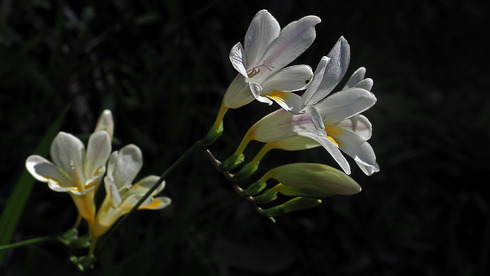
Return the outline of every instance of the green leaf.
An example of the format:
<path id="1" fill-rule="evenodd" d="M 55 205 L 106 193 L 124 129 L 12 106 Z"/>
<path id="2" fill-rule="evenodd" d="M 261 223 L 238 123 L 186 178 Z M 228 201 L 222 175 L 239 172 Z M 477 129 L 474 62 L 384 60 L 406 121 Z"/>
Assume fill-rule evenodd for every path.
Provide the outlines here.
<path id="1" fill-rule="evenodd" d="M 0 218 L 0 245 L 5 245 L 9 243 L 17 225 L 33 186 L 36 180 L 25 170 L 24 170 L 15 186 L 3 211 Z M 45 135 L 34 151 L 34 153 L 43 156 L 47 155 L 52 141 L 58 132 L 70 106 L 66 106 L 50 127 Z M 0 251 L 0 264 L 2 264 L 5 253 L 5 251 Z"/>

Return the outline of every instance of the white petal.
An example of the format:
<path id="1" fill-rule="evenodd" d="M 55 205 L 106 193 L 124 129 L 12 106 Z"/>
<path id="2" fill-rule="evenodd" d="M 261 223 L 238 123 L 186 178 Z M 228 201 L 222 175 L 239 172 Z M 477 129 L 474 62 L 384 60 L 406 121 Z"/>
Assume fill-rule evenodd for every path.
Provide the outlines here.
<path id="1" fill-rule="evenodd" d="M 141 205 L 138 209 L 149 209 L 153 210 L 162 209 L 166 207 L 171 204 L 171 199 L 167 197 L 156 197 L 158 198 L 153 198 L 153 201 L 149 204 L 145 205 Z"/>
<path id="2" fill-rule="evenodd" d="M 338 84 L 344 76 L 347 70 L 349 64 L 350 58 L 350 47 L 346 40 L 342 36 L 337 42 L 328 55 L 327 55 L 330 59 L 327 65 L 325 70 L 324 75 L 322 82 L 319 87 L 317 93 L 320 93 L 325 96 L 329 94 Z"/>
<path id="3" fill-rule="evenodd" d="M 353 88 L 333 94 L 321 101 L 315 106 L 321 114 L 324 123 L 333 122 L 338 122 L 352 116 L 362 112 L 368 109 L 376 103 L 376 97 L 370 92 L 366 90 L 358 88 Z"/>
<path id="4" fill-rule="evenodd" d="M 225 94 L 223 99 L 223 103 L 226 107 L 231 108 L 238 108 L 243 106 L 253 101 L 254 97 L 249 87 L 249 83 L 246 81 L 245 77 L 240 74 L 239 73 L 229 86 Z"/>
<path id="5" fill-rule="evenodd" d="M 370 78 L 366 78 L 355 85 L 354 87 L 359 88 L 366 89 L 364 90 L 370 91 L 372 88 L 373 84 L 373 80 Z"/>
<path id="6" fill-rule="evenodd" d="M 130 190 L 131 193 L 141 194 L 143 195 L 150 189 L 151 189 L 160 178 L 160 177 L 154 175 L 150 175 L 142 179 L 132 186 Z M 153 191 L 151 195 L 155 195 L 157 194 L 163 190 L 165 186 L 165 181 L 162 181 L 157 188 Z"/>
<path id="7" fill-rule="evenodd" d="M 364 67 L 360 67 L 354 72 L 346 83 L 343 89 L 344 90 L 353 87 L 364 79 L 365 74 L 366 70 Z"/>
<path id="8" fill-rule="evenodd" d="M 334 159 L 340 166 L 344 171 L 347 175 L 351 173 L 350 166 L 345 158 L 337 146 L 325 136 L 319 135 L 317 133 L 311 132 L 303 132 L 298 134 L 302 136 L 310 138 L 316 141 L 325 148 Z"/>
<path id="9" fill-rule="evenodd" d="M 316 69 L 315 70 L 314 75 L 305 92 L 302 96 L 305 105 L 311 105 L 315 104 L 326 96 L 320 93 L 316 93 L 318 88 L 321 83 L 323 79 L 326 66 L 330 59 L 329 57 L 324 56 L 320 61 Z"/>
<path id="10" fill-rule="evenodd" d="M 290 151 L 295 151 L 308 149 L 313 148 L 320 146 L 320 144 L 314 140 L 310 138 L 299 136 L 293 136 L 295 137 L 290 137 L 279 141 L 273 142 L 274 144 L 274 149 L 280 149 Z"/>
<path id="11" fill-rule="evenodd" d="M 66 183 L 64 184 L 70 183 L 70 179 L 57 167 L 49 161 L 41 156 L 35 155 L 30 155 L 26 160 L 26 168 L 33 177 L 39 181 L 46 182 L 50 179 L 52 179 L 60 183 Z"/>
<path id="12" fill-rule="evenodd" d="M 282 29 L 278 37 L 272 43 L 265 54 L 263 58 L 259 63 L 261 65 L 270 70 L 261 70 L 259 74 L 257 74 L 257 82 L 264 79 L 268 76 L 281 69 L 294 60 L 310 46 L 316 37 L 314 26 L 322 21 L 316 16 L 306 16 L 297 21 L 292 22 Z"/>
<path id="13" fill-rule="evenodd" d="M 121 196 L 118 190 L 118 188 L 115 184 L 112 178 L 106 176 L 104 179 L 106 193 L 106 197 L 110 203 L 113 208 L 117 208 L 121 203 L 122 201 Z"/>
<path id="14" fill-rule="evenodd" d="M 367 175 L 369 176 L 376 172 L 379 172 L 380 170 L 378 163 L 375 160 L 374 164 L 369 164 L 365 162 L 358 157 L 356 156 L 354 159 L 357 164 L 362 171 Z"/>
<path id="15" fill-rule="evenodd" d="M 85 155 L 85 149 L 83 143 L 79 139 L 72 135 L 68 133 L 63 132 L 59 132 L 55 138 L 51 146 L 50 150 L 50 154 L 54 164 L 61 168 L 62 170 L 70 176 L 73 181 L 79 180 L 79 183 L 85 183 L 85 178 L 83 172 L 83 166 Z"/>
<path id="16" fill-rule="evenodd" d="M 114 129 L 114 123 L 112 113 L 110 110 L 106 109 L 102 113 L 99 118 L 95 128 L 94 133 L 102 130 L 107 132 L 112 140 Z"/>
<path id="17" fill-rule="evenodd" d="M 65 183 L 59 182 L 55 180 L 50 178 L 47 182 L 49 188 L 54 191 L 59 192 L 68 192 L 76 195 L 80 195 L 84 194 L 89 191 L 79 191 L 81 190 L 77 187 L 73 186 L 65 186 L 64 187 Z"/>
<path id="18" fill-rule="evenodd" d="M 129 193 L 127 194 L 126 194 L 119 208 L 121 209 L 126 213 L 130 211 L 143 196 L 143 194 L 139 194 Z M 153 200 L 154 199 L 150 196 L 144 200 L 140 206 L 140 207 L 143 206 L 151 204 Z"/>
<path id="19" fill-rule="evenodd" d="M 113 177 L 115 185 L 120 189 L 133 181 L 136 176 L 141 168 L 143 163 L 143 159 L 141 151 L 137 146 L 133 145 L 128 145 L 119 150 L 113 173 Z"/>
<path id="20" fill-rule="evenodd" d="M 316 129 L 323 130 L 324 128 L 324 124 L 321 115 L 317 109 L 313 106 L 306 106 L 303 111 L 310 114 L 313 120 L 314 126 L 315 124 Z"/>
<path id="21" fill-rule="evenodd" d="M 85 177 L 90 178 L 101 173 L 105 172 L 105 169 L 100 170 L 101 167 L 105 167 L 107 161 L 111 152 L 111 139 L 109 133 L 105 131 L 99 131 L 92 134 L 89 139 L 87 147 L 86 159 L 85 164 Z"/>
<path id="22" fill-rule="evenodd" d="M 272 101 L 265 96 L 264 96 L 261 94 L 263 89 L 262 88 L 260 84 L 253 82 L 249 82 L 249 87 L 252 94 L 258 101 L 269 104 L 270 105 L 274 102 Z"/>
<path id="23" fill-rule="evenodd" d="M 250 70 L 259 63 L 265 52 L 273 40 L 279 36 L 280 30 L 280 26 L 276 19 L 266 10 L 260 10 L 254 17 L 246 33 L 244 40 L 245 51 L 247 59 L 247 63 L 242 63 L 246 68 Z"/>
<path id="24" fill-rule="evenodd" d="M 312 78 L 313 74 L 311 67 L 307 65 L 293 65 L 295 66 L 290 66 L 278 71 L 278 72 L 268 78 L 261 84 L 263 89 L 265 93 L 275 90 L 288 92 L 301 90 L 305 88 L 307 84 Z"/>
<path id="25" fill-rule="evenodd" d="M 285 110 L 294 114 L 298 114 L 302 110 L 304 105 L 301 97 L 291 92 L 271 91 L 273 92 L 263 95 L 273 100 L 281 106 Z"/>
<path id="26" fill-rule="evenodd" d="M 369 175 L 380 170 L 376 162 L 376 157 L 374 151 L 369 143 L 355 133 L 352 132 L 345 129 L 338 129 L 338 131 L 334 131 L 335 135 L 333 136 L 337 142 L 339 140 L 339 146 L 343 152 L 352 157 L 363 171 L 365 173 Z M 336 128 L 334 127 L 327 127 L 327 133 L 329 132 L 328 128 Z"/>
<path id="27" fill-rule="evenodd" d="M 246 56 L 242 46 L 241 43 L 237 43 L 237 44 L 233 46 L 230 52 L 229 57 L 230 60 L 234 68 L 242 75 L 247 78 L 248 78 L 247 74 L 246 65 Z"/>
<path id="28" fill-rule="evenodd" d="M 335 126 L 343 128 L 351 131 L 357 134 L 361 139 L 366 140 L 366 141 L 370 139 L 372 134 L 372 126 L 368 119 L 364 116 L 360 114 L 356 115 L 353 116 L 353 117 L 346 119 L 335 125 Z"/>
<path id="29" fill-rule="evenodd" d="M 282 109 L 269 114 L 260 120 L 252 127 L 251 131 L 255 140 L 266 143 L 281 140 L 290 137 L 297 136 L 299 132 L 312 131 L 321 134 L 325 133 L 323 128 L 319 130 L 315 125 L 314 121 L 311 115 L 307 113 L 296 115 L 294 115 Z"/>
<path id="30" fill-rule="evenodd" d="M 114 171 L 117 163 L 118 151 L 115 151 L 111 153 L 109 160 L 107 164 L 107 176 L 113 178 L 114 176 Z"/>

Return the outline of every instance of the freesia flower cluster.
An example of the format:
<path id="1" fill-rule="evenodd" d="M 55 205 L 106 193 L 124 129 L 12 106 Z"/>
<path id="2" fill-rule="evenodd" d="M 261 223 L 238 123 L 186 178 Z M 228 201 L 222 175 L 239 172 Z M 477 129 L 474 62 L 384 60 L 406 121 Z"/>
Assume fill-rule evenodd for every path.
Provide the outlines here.
<path id="1" fill-rule="evenodd" d="M 111 152 L 111 144 L 114 126 L 111 111 L 105 110 L 100 117 L 94 132 L 90 136 L 86 150 L 83 143 L 78 138 L 71 134 L 60 131 L 52 143 L 50 150 L 52 162 L 38 155 L 30 155 L 26 161 L 26 167 L 33 177 L 42 182 L 46 182 L 51 189 L 57 192 L 66 192 L 71 196 L 80 215 L 87 223 L 92 239 L 92 250 L 98 237 L 103 234 L 123 215 L 129 212 L 136 204 L 160 179 L 156 176 L 147 176 L 133 185 L 133 181 L 142 167 L 143 161 L 141 150 L 136 145 L 128 145 L 117 151 Z M 171 201 L 168 197 L 153 197 L 164 188 L 165 182 L 162 181 L 154 191 L 137 209 L 161 209 L 169 205 Z M 94 197 L 103 179 L 106 194 L 104 202 L 97 211 Z"/>
<path id="2" fill-rule="evenodd" d="M 155 197 L 165 187 L 164 177 L 185 160 L 195 148 L 202 148 L 218 170 L 230 180 L 236 192 L 254 205 L 258 213 L 272 219 L 278 215 L 319 205 L 322 198 L 337 195 L 351 195 L 361 192 L 361 186 L 350 177 L 351 167 L 345 156 L 351 157 L 363 173 L 370 175 L 379 171 L 374 151 L 368 142 L 372 133 L 371 123 L 362 113 L 375 104 L 376 98 L 371 91 L 373 80 L 365 77 L 366 70 L 362 67 L 354 71 L 342 87 L 338 87 L 347 72 L 350 59 L 350 47 L 345 38 L 341 37 L 327 54 L 321 58 L 314 72 L 309 65 L 289 65 L 312 44 L 316 36 L 315 27 L 321 20 L 316 16 L 306 16 L 281 28 L 276 19 L 267 10 L 261 10 L 254 17 L 245 35 L 244 41 L 233 46 L 229 56 L 232 66 L 239 72 L 227 89 L 215 122 L 205 137 L 192 146 L 159 177 L 153 175 L 145 177 L 133 184 L 143 162 L 141 150 L 136 145 L 129 145 L 111 153 L 111 143 L 114 128 L 111 111 L 103 111 L 94 132 L 90 136 L 87 147 L 76 137 L 61 131 L 52 142 L 50 153 L 52 162 L 40 156 L 34 155 L 27 158 L 25 167 L 38 181 L 46 182 L 53 191 L 68 193 L 72 198 L 81 218 L 86 221 L 92 239 L 90 254 L 92 254 L 97 238 L 108 231 L 120 217 L 134 209 L 162 209 L 170 204 L 169 197 Z M 272 105 L 277 103 L 280 107 L 253 124 L 245 133 L 235 152 L 222 162 L 215 158 L 208 148 L 223 134 L 223 119 L 229 110 L 239 108 L 255 100 Z M 269 170 L 260 177 L 254 177 L 264 156 L 273 149 L 295 151 L 321 147 L 330 154 L 340 170 L 324 164 L 300 163 L 282 164 Z M 249 162 L 244 165 L 244 152 L 251 141 L 259 141 L 264 145 Z M 103 180 L 106 196 L 100 207 L 95 205 L 94 196 Z"/>
<path id="3" fill-rule="evenodd" d="M 222 169 L 228 171 L 236 169 L 244 160 L 243 153 L 249 143 L 254 140 L 264 143 L 263 147 L 252 160 L 233 175 L 233 179 L 241 181 L 251 176 L 257 169 L 260 161 L 269 150 L 276 149 L 294 151 L 307 149 L 321 146 L 331 155 L 343 172 L 325 165 L 298 163 L 278 167 L 268 172 L 256 183 L 243 192 L 253 203 L 264 202 L 262 198 L 268 198 L 267 202 L 271 202 L 278 193 L 290 196 L 298 196 L 290 203 L 286 202 L 281 208 L 294 204 L 295 208 L 287 208 L 288 211 L 316 205 L 319 201 L 309 200 L 339 194 L 354 194 L 360 192 L 361 188 L 356 182 L 346 175 L 351 173 L 351 166 L 343 154 L 349 155 L 367 176 L 379 171 L 374 151 L 368 141 L 371 137 L 372 129 L 371 123 L 362 113 L 375 104 L 376 98 L 371 91 L 373 80 L 365 77 L 366 70 L 362 67 L 356 70 L 341 89 L 337 88 L 347 72 L 350 59 L 350 47 L 345 38 L 341 37 L 327 55 L 321 58 L 314 72 L 308 65 L 288 65 L 311 45 L 316 36 L 315 27 L 321 20 L 315 16 L 306 16 L 289 24 L 282 29 L 274 17 L 267 10 L 261 10 L 254 17 L 245 35 L 244 44 L 238 43 L 230 50 L 230 61 L 238 73 L 228 88 L 222 102 L 221 111 L 242 107 L 255 99 L 261 102 L 271 104 L 276 103 L 281 107 L 259 120 L 247 131 L 235 153 L 221 164 Z M 266 186 L 265 180 L 269 178 L 279 180 L 280 184 L 259 194 Z M 258 208 L 261 214 L 271 215 Z M 301 96 L 295 92 L 304 91 Z M 297 202 L 306 202 L 304 206 Z"/>

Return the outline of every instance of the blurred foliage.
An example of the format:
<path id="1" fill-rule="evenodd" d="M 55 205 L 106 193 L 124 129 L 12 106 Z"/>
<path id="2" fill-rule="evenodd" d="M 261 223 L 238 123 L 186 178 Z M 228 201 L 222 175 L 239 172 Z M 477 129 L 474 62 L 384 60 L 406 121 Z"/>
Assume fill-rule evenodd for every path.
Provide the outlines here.
<path id="1" fill-rule="evenodd" d="M 372 142 L 382 171 L 370 178 L 355 170 L 353 176 L 363 187 L 363 192 L 356 196 L 327 198 L 321 207 L 279 217 L 275 224 L 256 214 L 251 205 L 235 195 L 229 182 L 214 170 L 203 154 L 197 154 L 168 178 L 164 194 L 174 200 L 171 208 L 158 212 L 141 212 L 129 218 L 99 253 L 94 275 L 334 275 L 485 275 L 489 272 L 490 220 L 488 193 L 484 176 L 487 166 L 490 117 L 488 54 L 483 39 L 489 16 L 481 1 L 304 1 L 280 0 L 268 1 L 118 0 L 96 1 L 5 1 L 0 2 L 0 172 L 4 179 L 0 193 L 0 205 L 3 209 L 16 181 L 24 169 L 24 163 L 54 120 L 68 103 L 71 107 L 62 129 L 75 134 L 90 133 L 97 117 L 104 108 L 111 109 L 115 117 L 116 148 L 133 142 L 143 150 L 145 165 L 140 175 L 160 174 L 194 142 L 203 137 L 213 121 L 223 94 L 236 73 L 228 61 L 229 48 L 242 39 L 253 15 L 262 8 L 268 9 L 282 25 L 308 14 L 322 17 L 315 44 L 295 62 L 304 62 L 314 67 L 342 34 L 348 39 L 352 52 L 350 74 L 359 66 L 367 67 L 367 76 L 373 78 L 378 103 L 367 114 L 374 126 Z M 52 191 L 39 182 L 34 188 L 13 239 L 17 241 L 64 232 L 74 223 L 76 212 L 69 197 Z M 56 243 L 8 250 L 0 275 L 35 275 L 38 270 L 54 275 L 76 274 L 65 248 Z M 254 102 L 243 108 L 229 112 L 225 120 L 225 133 L 210 150 L 222 161 L 231 154 L 248 127 L 257 119 L 276 108 Z M 296 153 L 273 151 L 264 160 L 264 169 L 293 161 L 334 163 L 326 152 L 317 149 Z M 259 145 L 255 144 L 244 153 L 250 158 Z"/>

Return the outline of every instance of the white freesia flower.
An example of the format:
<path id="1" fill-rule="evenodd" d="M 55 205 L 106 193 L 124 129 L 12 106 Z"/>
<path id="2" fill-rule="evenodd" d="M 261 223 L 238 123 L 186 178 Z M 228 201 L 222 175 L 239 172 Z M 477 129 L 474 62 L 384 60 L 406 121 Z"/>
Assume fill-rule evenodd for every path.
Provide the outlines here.
<path id="1" fill-rule="evenodd" d="M 344 76 L 348 66 L 350 54 L 348 42 L 342 37 L 327 56 L 320 61 L 310 85 L 302 97 L 305 104 L 301 114 L 295 115 L 279 110 L 267 115 L 254 125 L 247 133 L 242 143 L 241 148 L 251 140 L 255 140 L 268 143 L 268 150 L 275 148 L 289 150 L 300 150 L 321 145 L 327 150 L 346 173 L 350 174 L 350 166 L 340 150 L 352 157 L 365 174 L 369 175 L 380 170 L 379 169 L 373 149 L 367 141 L 371 136 L 372 127 L 368 119 L 360 114 L 375 104 L 376 98 L 370 91 L 373 83 L 371 79 L 364 79 L 365 69 L 361 68 L 354 73 L 341 91 L 328 96 Z"/>
<path id="2" fill-rule="evenodd" d="M 64 132 L 58 133 L 53 142 L 50 149 L 50 153 L 53 163 L 38 155 L 32 155 L 27 158 L 26 163 L 26 167 L 33 177 L 42 182 L 46 182 L 51 189 L 58 192 L 67 192 L 71 195 L 80 214 L 92 226 L 95 215 L 94 193 L 102 179 L 105 172 L 105 165 L 110 154 L 111 150 L 111 140 L 109 134 L 105 131 L 97 131 L 90 136 L 86 151 L 84 145 L 79 139 L 72 135 Z"/>
<path id="3" fill-rule="evenodd" d="M 112 153 L 107 166 L 107 174 L 104 179 L 106 196 L 101 207 L 96 216 L 94 229 L 92 234 L 95 239 L 107 231 L 119 217 L 129 212 L 136 204 L 153 186 L 159 180 L 158 176 L 151 175 L 144 178 L 133 185 L 132 182 L 142 167 L 143 161 L 141 150 L 136 145 L 127 145 L 120 150 Z M 167 197 L 153 197 L 164 189 L 165 183 L 163 181 L 137 209 L 161 209 L 169 205 L 172 201 Z"/>
<path id="4" fill-rule="evenodd" d="M 300 96 L 290 92 L 302 90 L 310 80 L 313 74 L 311 68 L 305 65 L 286 66 L 306 50 L 312 43 L 316 35 L 314 26 L 321 22 L 320 18 L 313 16 L 306 16 L 297 21 L 292 22 L 281 30 L 279 24 L 273 16 L 266 10 L 261 10 L 254 17 L 245 35 L 244 44 L 238 43 L 230 50 L 230 59 L 234 67 L 239 73 L 228 88 L 223 100 L 223 105 L 229 108 L 237 108 L 247 104 L 255 99 L 271 105 L 274 100 L 284 109 L 297 114 L 304 104 Z"/>

